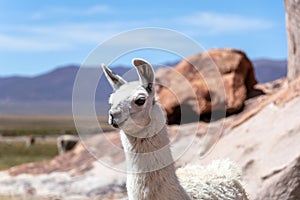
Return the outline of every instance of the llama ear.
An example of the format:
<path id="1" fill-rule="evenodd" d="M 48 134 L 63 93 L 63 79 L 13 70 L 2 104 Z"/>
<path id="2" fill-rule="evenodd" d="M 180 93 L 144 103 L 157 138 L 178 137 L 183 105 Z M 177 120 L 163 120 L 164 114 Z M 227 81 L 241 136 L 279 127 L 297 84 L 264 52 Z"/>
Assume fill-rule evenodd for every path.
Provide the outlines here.
<path id="1" fill-rule="evenodd" d="M 144 60 L 139 58 L 136 58 L 132 60 L 133 65 L 136 67 L 137 71 L 139 76 L 140 82 L 141 83 L 143 87 L 145 87 L 148 92 L 150 93 L 154 88 L 154 71 L 152 67 L 148 62 Z"/>
<path id="2" fill-rule="evenodd" d="M 104 73 L 110 84 L 113 88 L 115 90 L 116 90 L 122 85 L 126 83 L 126 81 L 121 77 L 115 74 L 108 68 L 107 68 L 105 64 L 102 64 L 102 68 Z"/>

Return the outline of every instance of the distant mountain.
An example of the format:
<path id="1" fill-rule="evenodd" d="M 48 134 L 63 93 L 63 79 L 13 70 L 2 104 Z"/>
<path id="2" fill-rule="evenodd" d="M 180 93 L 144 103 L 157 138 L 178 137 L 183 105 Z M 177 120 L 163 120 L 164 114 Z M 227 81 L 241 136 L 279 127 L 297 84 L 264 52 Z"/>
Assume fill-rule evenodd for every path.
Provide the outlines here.
<path id="1" fill-rule="evenodd" d="M 285 60 L 281 60 L 277 61 L 268 59 L 260 59 L 252 61 L 252 62 L 255 69 L 255 74 L 257 79 L 259 83 L 263 83 L 273 81 L 280 78 L 286 77 L 287 73 L 287 61 Z"/>
<path id="2" fill-rule="evenodd" d="M 72 94 L 74 82 L 79 68 L 78 66 L 65 66 L 35 77 L 8 77 L 0 78 L 0 114 L 35 114 L 68 115 L 72 114 Z M 264 59 L 259 60 L 254 60 L 253 63 L 257 79 L 261 83 L 272 81 L 282 77 L 286 76 L 286 71 L 287 61 L 276 61 Z M 98 114 L 102 115 L 106 114 L 109 107 L 107 101 L 112 90 L 104 76 L 99 81 L 96 93 L 96 105 Z M 137 75 L 134 69 L 126 66 L 117 66 L 112 68 L 113 72 L 122 75 L 123 73 L 126 80 L 137 80 Z M 87 68 L 92 74 L 100 73 L 99 68 Z M 174 65 L 179 62 L 172 62 L 172 64 L 166 64 L 167 66 Z M 84 84 L 88 84 L 88 80 L 86 80 Z"/>
<path id="3" fill-rule="evenodd" d="M 55 100 L 62 101 L 69 101 L 72 93 L 72 88 L 76 74 L 78 70 L 78 67 L 72 66 L 60 68 L 45 74 L 35 77 L 31 78 L 27 77 L 23 77 L 1 78 L 0 81 L 0 99 L 8 102 L 13 101 L 31 102 L 48 101 L 48 100 L 55 101 Z"/>
<path id="4" fill-rule="evenodd" d="M 40 114 L 63 115 L 68 115 L 72 114 L 72 95 L 74 83 L 79 67 L 75 66 L 68 66 L 66 67 L 62 67 L 41 75 L 34 77 L 12 77 L 0 78 L 0 114 Z M 96 101 L 99 108 L 98 112 L 102 114 L 107 111 L 108 107 L 107 100 L 112 90 L 110 86 L 103 76 L 99 81 L 96 93 Z M 113 68 L 114 72 L 121 75 L 131 69 L 121 66 Z M 85 68 L 91 74 L 96 73 L 100 73 L 100 68 Z M 132 73 L 126 73 L 127 78 L 131 80 L 136 77 Z M 88 79 L 82 84 L 89 84 Z"/>

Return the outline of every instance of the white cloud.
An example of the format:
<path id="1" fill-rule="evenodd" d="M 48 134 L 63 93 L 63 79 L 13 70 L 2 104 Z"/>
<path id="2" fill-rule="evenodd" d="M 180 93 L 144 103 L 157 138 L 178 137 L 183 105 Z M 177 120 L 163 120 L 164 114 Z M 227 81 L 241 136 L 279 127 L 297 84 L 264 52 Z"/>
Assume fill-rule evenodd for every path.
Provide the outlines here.
<path id="1" fill-rule="evenodd" d="M 105 5 L 96 5 L 94 6 L 89 8 L 83 11 L 84 14 L 93 15 L 91 14 L 96 14 L 111 13 L 113 12 L 111 8 L 109 6 Z"/>
<path id="2" fill-rule="evenodd" d="M 271 28 L 274 24 L 272 22 L 267 20 L 239 15 L 229 14 L 225 14 L 210 12 L 200 12 L 187 16 L 180 17 L 176 20 L 186 26 L 191 26 L 195 29 L 197 28 L 199 32 L 203 31 L 208 34 L 218 34 L 239 32 L 252 31 L 263 30 Z"/>
<path id="3" fill-rule="evenodd" d="M 131 28 L 132 24 L 126 23 L 111 22 L 109 23 L 72 23 L 51 25 L 47 26 L 43 25 L 37 25 L 33 26 L 25 25 L 21 26 L 17 25 L 1 26 L 0 29 L 0 51 L 24 51 L 28 52 L 41 51 L 53 51 L 68 50 L 74 48 L 79 48 L 83 45 L 87 45 L 96 46 L 100 42 L 120 32 Z"/>
<path id="4" fill-rule="evenodd" d="M 29 37 L 12 36 L 4 35 L 0 34 L 0 51 L 27 51 L 25 52 L 32 51 L 55 51 L 63 49 L 67 49 L 71 46 L 67 43 L 66 43 L 59 41 L 55 42 L 51 41 L 48 41 L 44 39 L 40 39 Z"/>
<path id="5" fill-rule="evenodd" d="M 61 16 L 67 16 L 71 17 L 82 16 L 89 16 L 93 15 L 106 14 L 113 13 L 113 9 L 110 7 L 106 5 L 95 5 L 90 7 L 81 9 L 68 7 L 52 7 L 35 12 L 31 14 L 31 19 L 38 20 L 46 19 L 49 18 L 53 18 Z"/>

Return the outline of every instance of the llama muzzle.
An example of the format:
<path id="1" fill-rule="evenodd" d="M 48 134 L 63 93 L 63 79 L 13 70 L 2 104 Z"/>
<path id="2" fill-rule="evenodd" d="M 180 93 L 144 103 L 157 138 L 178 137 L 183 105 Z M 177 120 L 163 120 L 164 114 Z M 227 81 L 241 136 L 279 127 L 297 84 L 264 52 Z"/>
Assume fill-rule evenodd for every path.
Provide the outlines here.
<path id="1" fill-rule="evenodd" d="M 113 126 L 115 128 L 119 128 L 119 126 L 115 119 L 113 118 L 115 117 L 111 114 L 109 114 L 109 121 L 108 119 L 109 124 Z"/>

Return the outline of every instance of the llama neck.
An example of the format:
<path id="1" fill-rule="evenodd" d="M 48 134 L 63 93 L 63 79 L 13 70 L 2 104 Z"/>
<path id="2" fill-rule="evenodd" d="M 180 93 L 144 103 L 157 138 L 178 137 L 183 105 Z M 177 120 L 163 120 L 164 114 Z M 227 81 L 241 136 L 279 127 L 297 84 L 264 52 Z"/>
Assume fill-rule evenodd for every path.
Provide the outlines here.
<path id="1" fill-rule="evenodd" d="M 182 200 L 189 199 L 187 195 L 180 185 L 176 175 L 170 148 L 169 147 L 169 141 L 167 129 L 164 116 L 160 106 L 154 105 L 151 111 L 152 119 L 151 123 L 143 129 L 141 135 L 151 135 L 151 137 L 145 138 L 141 138 L 135 137 L 121 130 L 121 138 L 125 153 L 127 168 L 127 187 L 129 200 L 133 200 L 140 199 L 138 200 L 171 199 L 175 200 L 179 199 Z"/>

